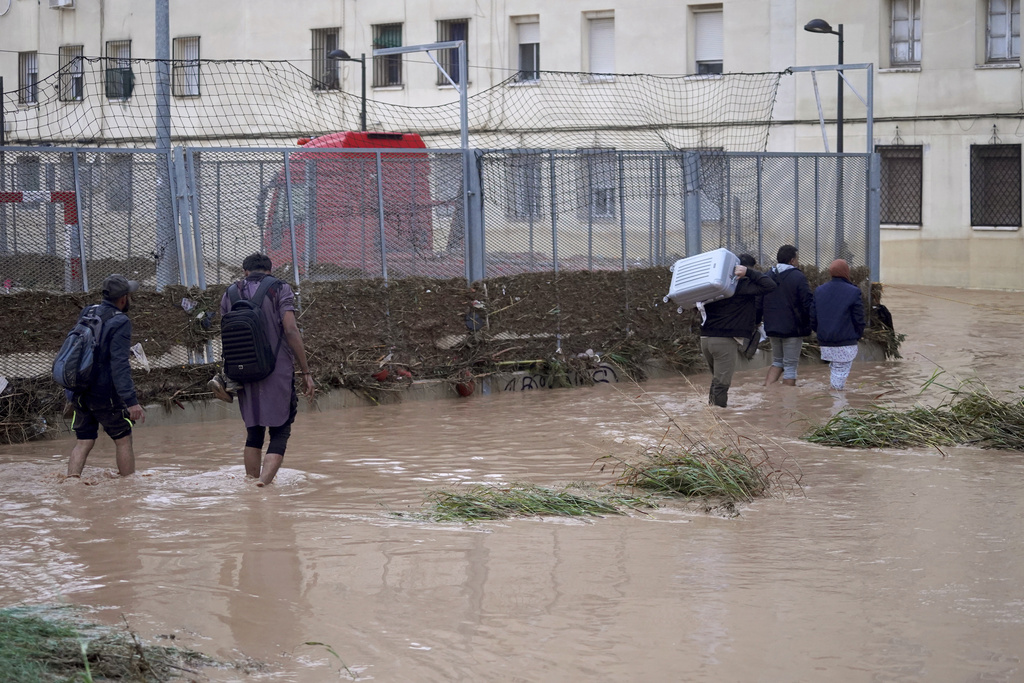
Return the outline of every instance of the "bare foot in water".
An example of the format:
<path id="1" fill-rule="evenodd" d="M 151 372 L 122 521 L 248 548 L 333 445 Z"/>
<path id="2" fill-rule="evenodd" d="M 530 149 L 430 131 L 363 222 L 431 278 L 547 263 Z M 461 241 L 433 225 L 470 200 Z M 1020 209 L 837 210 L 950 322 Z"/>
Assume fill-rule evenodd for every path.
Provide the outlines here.
<path id="1" fill-rule="evenodd" d="M 266 484 L 261 480 L 257 480 L 255 485 L 258 487 L 264 487 Z"/>

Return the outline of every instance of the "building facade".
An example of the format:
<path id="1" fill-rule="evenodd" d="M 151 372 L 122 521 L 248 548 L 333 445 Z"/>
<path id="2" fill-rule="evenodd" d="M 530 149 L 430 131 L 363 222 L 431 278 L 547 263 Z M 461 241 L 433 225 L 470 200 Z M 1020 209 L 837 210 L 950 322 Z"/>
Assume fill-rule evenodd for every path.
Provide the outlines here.
<path id="1" fill-rule="evenodd" d="M 882 280 L 889 283 L 1024 289 L 1022 219 L 1021 135 L 1024 111 L 1020 49 L 1020 0 L 877 0 L 853 3 L 828 0 L 724 0 L 714 3 L 631 0 L 541 2 L 537 0 L 447 0 L 362 3 L 352 0 L 286 3 L 263 0 L 170 0 L 171 54 L 176 63 L 173 83 L 175 98 L 203 97 L 203 76 L 195 66 L 200 59 L 288 60 L 308 71 L 311 90 L 360 92 L 360 64 L 326 56 L 339 48 L 355 58 L 367 54 L 367 91 L 371 101 L 423 107 L 452 102 L 455 90 L 430 58 L 422 53 L 372 58 L 373 47 L 407 46 L 449 40 L 467 40 L 469 69 L 461 75 L 451 52 L 435 56 L 456 82 L 468 81 L 469 96 L 511 79 L 524 88 L 544 78 L 544 71 L 589 72 L 596 86 L 609 74 L 695 74 L 783 71 L 791 65 L 836 64 L 839 36 L 806 32 L 803 25 L 817 17 L 843 29 L 844 62 L 874 64 L 874 139 L 866 138 L 866 71 L 847 71 L 850 86 L 844 90 L 844 152 L 878 151 L 882 165 Z M 18 89 L 18 106 L 29 110 L 40 97 L 38 82 L 80 56 L 107 57 L 104 105 L 113 111 L 133 85 L 118 74 L 118 60 L 154 56 L 154 3 L 125 0 L 0 0 L 0 71 L 7 93 Z M 780 83 L 767 147 L 769 151 L 819 151 L 836 149 L 836 72 L 788 74 Z M 88 96 L 74 70 L 66 69 L 59 83 L 62 102 Z"/>

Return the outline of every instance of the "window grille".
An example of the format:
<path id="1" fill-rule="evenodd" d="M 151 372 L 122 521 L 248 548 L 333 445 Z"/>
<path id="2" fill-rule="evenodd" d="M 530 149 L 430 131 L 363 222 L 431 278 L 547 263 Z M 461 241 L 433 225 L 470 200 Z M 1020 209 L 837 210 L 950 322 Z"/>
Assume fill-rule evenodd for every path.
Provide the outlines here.
<path id="1" fill-rule="evenodd" d="M 588 51 L 588 69 L 591 74 L 597 74 L 597 79 L 610 79 L 615 70 L 614 18 L 590 18 L 588 22 L 588 36 L 589 40 Z"/>
<path id="2" fill-rule="evenodd" d="M 468 19 L 455 20 L 437 21 L 437 42 L 457 41 L 462 40 L 467 42 L 468 50 Z M 454 48 L 446 50 L 440 50 L 438 56 L 438 62 L 455 83 L 462 85 L 463 79 L 460 69 L 458 54 L 458 49 Z M 437 85 L 449 85 L 449 81 L 441 70 L 437 70 Z"/>
<path id="3" fill-rule="evenodd" d="M 196 36 L 175 38 L 173 42 L 173 74 L 172 78 L 173 90 L 173 95 L 177 97 L 197 97 L 201 95 L 200 84 L 200 38 Z"/>
<path id="4" fill-rule="evenodd" d="M 517 24 L 518 38 L 518 64 L 519 70 L 517 76 L 517 82 L 532 82 L 540 80 L 540 67 L 539 22 L 525 22 Z"/>
<path id="5" fill-rule="evenodd" d="M 987 62 L 1017 62 L 1020 58 L 1020 0 L 989 0 L 988 5 L 987 36 Z"/>
<path id="6" fill-rule="evenodd" d="M 59 51 L 59 100 L 67 102 L 84 100 L 84 79 L 83 46 L 60 46 Z"/>
<path id="7" fill-rule="evenodd" d="M 921 60 L 921 0 L 892 0 L 891 41 L 891 64 L 896 65 L 919 65 Z"/>
<path id="8" fill-rule="evenodd" d="M 998 227 L 1021 227 L 1021 146 L 1009 144 L 971 145 L 971 226 Z"/>
<path id="9" fill-rule="evenodd" d="M 373 58 L 373 87 L 402 86 L 402 54 L 378 56 Z M 402 47 L 402 23 L 382 24 L 373 26 L 373 45 L 375 49 L 398 47 Z"/>
<path id="10" fill-rule="evenodd" d="M 723 74 L 723 13 L 721 8 L 711 11 L 697 11 L 693 13 L 695 24 L 695 50 L 696 72 L 700 74 Z"/>
<path id="11" fill-rule="evenodd" d="M 578 186 L 583 199 L 581 203 L 581 219 L 601 219 L 614 218 L 616 214 L 617 176 L 617 156 L 613 150 L 607 149 L 580 149 Z"/>
<path id="12" fill-rule="evenodd" d="M 132 211 L 132 194 L 133 154 L 114 154 L 109 156 L 105 163 L 104 172 L 104 192 L 107 211 L 126 212 Z"/>
<path id="13" fill-rule="evenodd" d="M 339 49 L 339 41 L 340 29 L 336 28 L 312 29 L 312 90 L 340 90 L 339 64 L 337 60 L 326 57 L 330 52 Z"/>
<path id="14" fill-rule="evenodd" d="M 134 76 L 131 65 L 131 41 L 126 39 L 121 41 L 107 41 L 106 49 L 105 95 L 108 99 L 125 100 L 131 97 L 134 85 Z"/>
<path id="15" fill-rule="evenodd" d="M 923 147 L 918 145 L 879 145 L 874 149 L 881 155 L 881 176 L 880 219 L 883 224 L 914 225 L 920 226 L 922 222 L 923 154 Z"/>
<path id="16" fill-rule="evenodd" d="M 538 154 L 513 154 L 507 158 L 507 187 L 509 195 L 509 200 L 507 204 L 510 218 L 523 220 L 531 218 L 537 219 L 543 217 L 544 198 L 542 177 L 544 156 Z"/>
<path id="17" fill-rule="evenodd" d="M 18 98 L 19 104 L 34 104 L 38 103 L 38 61 L 37 52 L 21 52 L 18 57 L 19 61 L 19 85 Z"/>

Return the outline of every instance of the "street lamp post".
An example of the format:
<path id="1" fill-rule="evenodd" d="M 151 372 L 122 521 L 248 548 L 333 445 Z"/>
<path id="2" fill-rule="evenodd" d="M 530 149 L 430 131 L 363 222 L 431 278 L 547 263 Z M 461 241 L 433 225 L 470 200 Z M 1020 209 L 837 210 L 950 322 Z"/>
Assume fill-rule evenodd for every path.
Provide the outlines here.
<path id="1" fill-rule="evenodd" d="M 365 132 L 367 130 L 366 121 L 366 64 L 365 53 L 361 54 L 360 58 L 353 58 L 344 50 L 337 49 L 329 52 L 326 56 L 331 59 L 335 59 L 341 61 L 359 62 L 361 67 L 361 99 L 360 120 L 361 130 Z"/>
<path id="2" fill-rule="evenodd" d="M 843 24 L 837 24 L 837 30 L 833 30 L 830 24 L 822 19 L 813 19 L 804 26 L 804 30 L 815 33 L 838 35 L 838 65 L 842 66 L 844 62 L 844 56 L 843 51 L 844 47 Z M 836 133 L 837 137 L 836 146 L 837 153 L 843 153 L 843 76 L 843 72 L 840 68 L 837 77 L 838 81 L 837 100 L 837 126 Z"/>

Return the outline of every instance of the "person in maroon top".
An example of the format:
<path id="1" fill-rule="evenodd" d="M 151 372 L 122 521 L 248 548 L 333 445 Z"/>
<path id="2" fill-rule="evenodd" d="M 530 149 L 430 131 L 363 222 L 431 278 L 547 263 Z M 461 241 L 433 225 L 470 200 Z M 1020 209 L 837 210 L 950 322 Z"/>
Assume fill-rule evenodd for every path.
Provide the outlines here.
<path id="1" fill-rule="evenodd" d="M 294 380 L 295 374 L 300 374 L 303 394 L 310 400 L 314 397 L 314 383 L 309 369 L 300 331 L 296 321 L 293 291 L 287 283 L 279 282 L 262 301 L 262 309 L 267 322 L 267 338 L 271 347 L 277 349 L 275 367 L 270 375 L 259 381 L 241 385 L 236 391 L 241 414 L 246 425 L 247 435 L 243 454 L 246 474 L 256 479 L 257 486 L 264 486 L 272 482 L 282 462 L 297 410 L 297 400 Z M 249 256 L 243 261 L 244 279 L 237 284 L 244 298 L 251 298 L 259 287 L 261 281 L 270 274 L 272 266 L 270 258 L 266 254 L 257 253 Z M 224 379 L 217 375 L 209 384 L 217 398 L 231 402 L 232 398 Z M 220 308 L 222 316 L 230 310 L 230 296 L 225 291 Z M 267 430 L 270 437 L 265 458 L 262 451 Z M 294 366 L 297 362 L 301 372 L 295 373 Z M 286 343 L 279 344 L 282 334 Z"/>

